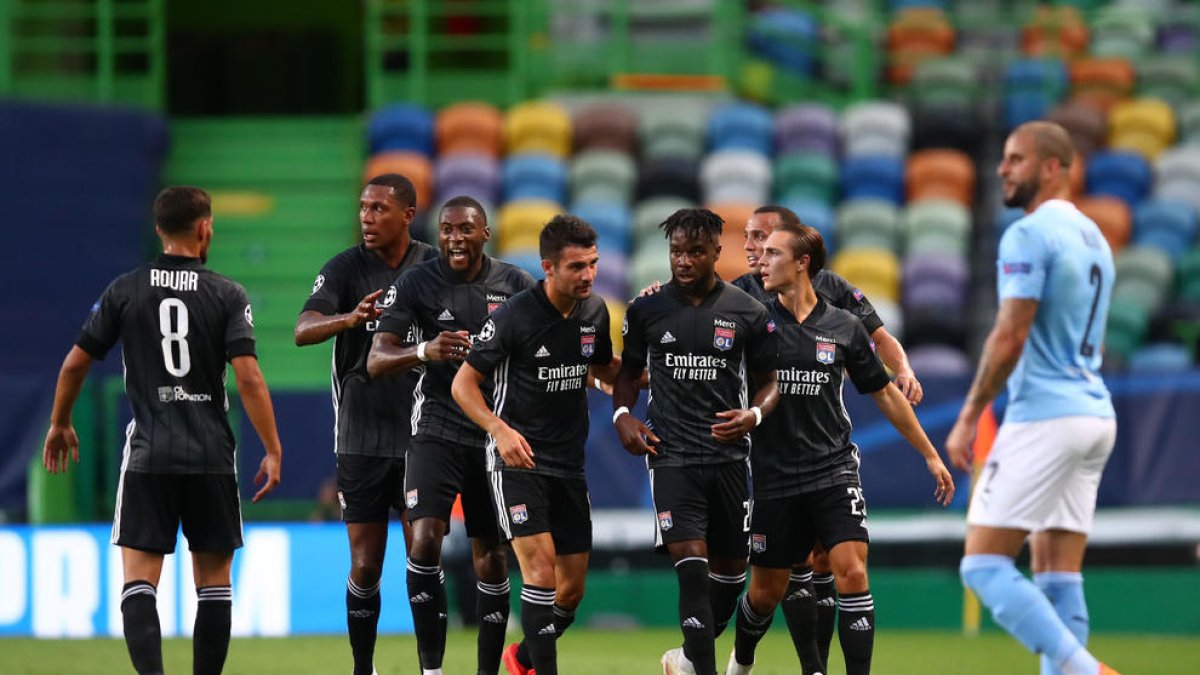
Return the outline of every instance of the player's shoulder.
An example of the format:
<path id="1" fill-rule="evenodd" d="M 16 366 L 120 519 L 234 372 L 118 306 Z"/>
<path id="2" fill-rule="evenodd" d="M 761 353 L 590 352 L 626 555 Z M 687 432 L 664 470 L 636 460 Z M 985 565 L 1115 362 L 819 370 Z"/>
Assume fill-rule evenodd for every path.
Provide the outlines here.
<path id="1" fill-rule="evenodd" d="M 759 298 L 731 283 L 722 283 L 721 294 L 715 304 L 717 309 L 723 312 L 729 312 L 748 317 L 759 317 L 766 316 L 768 312 L 764 304 Z"/>
<path id="2" fill-rule="evenodd" d="M 414 239 L 410 241 L 410 248 L 411 252 L 410 257 L 413 262 L 410 266 L 415 266 L 427 262 L 436 260 L 439 256 L 439 252 L 437 248 L 423 241 Z"/>
<path id="3" fill-rule="evenodd" d="M 845 340 L 849 342 L 861 330 L 865 334 L 866 330 L 858 316 L 848 310 L 840 308 L 826 302 L 826 310 L 815 323 L 815 327 L 821 332 L 833 335 L 838 341 Z"/>
<path id="4" fill-rule="evenodd" d="M 206 267 L 201 267 L 197 271 L 206 284 L 210 285 L 218 291 L 222 296 L 246 297 L 246 291 L 243 285 L 230 277 Z"/>
<path id="5" fill-rule="evenodd" d="M 439 257 L 434 257 L 408 267 L 400 272 L 395 282 L 397 286 L 408 285 L 434 284 L 446 281 L 439 264 Z"/>
<path id="6" fill-rule="evenodd" d="M 536 283 L 531 274 L 520 267 L 496 258 L 491 258 L 490 263 L 489 277 L 492 281 L 509 287 L 515 292 L 532 288 Z"/>
<path id="7" fill-rule="evenodd" d="M 607 304 L 603 298 L 594 293 L 582 301 L 578 315 L 581 320 L 591 323 L 599 323 L 600 321 L 609 319 L 609 313 Z"/>
<path id="8" fill-rule="evenodd" d="M 352 269 L 361 265 L 364 260 L 366 251 L 361 244 L 346 248 L 332 256 L 325 264 L 325 269 L 332 269 L 341 270 Z"/>

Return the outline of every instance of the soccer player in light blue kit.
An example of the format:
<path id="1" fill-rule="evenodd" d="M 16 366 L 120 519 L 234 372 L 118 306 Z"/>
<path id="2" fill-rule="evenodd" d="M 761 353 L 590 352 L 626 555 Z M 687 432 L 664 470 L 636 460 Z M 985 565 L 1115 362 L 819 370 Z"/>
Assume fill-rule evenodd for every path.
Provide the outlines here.
<path id="1" fill-rule="evenodd" d="M 1004 204 L 1024 209 L 1027 215 L 1009 228 L 1000 241 L 997 269 L 1000 306 L 995 324 L 985 344 L 976 376 L 945 446 L 953 464 L 964 471 L 971 463 L 970 445 L 981 413 L 999 393 L 1007 380 L 1009 401 L 1005 418 L 973 494 L 968 513 L 968 531 L 960 571 L 964 584 L 975 592 L 997 622 L 1029 649 L 1042 655 L 1042 674 L 1103 675 L 1116 673 L 1086 650 L 1088 624 L 1081 569 L 1101 474 L 1114 445 L 1117 425 L 1110 395 L 1098 374 L 1114 271 L 1111 251 L 1097 226 L 1070 203 L 1068 174 L 1074 153 L 1069 135 L 1057 124 L 1039 121 L 1021 125 L 1008 137 L 998 172 L 1004 182 Z M 1013 561 L 1029 537 L 1036 586 L 1016 569 Z"/>

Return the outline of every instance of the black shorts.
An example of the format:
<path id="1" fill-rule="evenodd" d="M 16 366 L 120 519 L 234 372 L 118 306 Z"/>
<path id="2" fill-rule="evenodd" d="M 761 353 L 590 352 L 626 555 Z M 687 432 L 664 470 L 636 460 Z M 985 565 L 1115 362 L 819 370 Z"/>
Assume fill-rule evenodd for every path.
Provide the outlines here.
<path id="1" fill-rule="evenodd" d="M 405 461 L 403 457 L 385 457 L 337 454 L 337 493 L 342 512 L 343 521 L 349 523 L 387 522 L 391 508 L 403 513 L 405 506 L 403 495 Z"/>
<path id="2" fill-rule="evenodd" d="M 405 502 L 410 523 L 428 517 L 439 518 L 449 526 L 451 513 L 456 497 L 461 493 L 466 533 L 471 538 L 496 538 L 500 536 L 490 492 L 484 446 L 458 446 L 439 439 L 427 437 L 413 437 L 406 456 L 405 487 Z"/>
<path id="3" fill-rule="evenodd" d="M 491 472 L 491 482 L 501 534 L 508 539 L 529 536 L 547 532 L 551 534 L 558 556 L 591 551 L 592 525 L 590 514 L 590 501 L 586 480 L 582 477 L 567 478 L 542 475 L 526 471 L 502 470 Z"/>
<path id="4" fill-rule="evenodd" d="M 191 551 L 230 552 L 243 545 L 242 524 L 236 474 L 165 474 L 124 471 L 121 476 L 118 488 L 112 533 L 112 543 L 123 547 L 166 554 L 175 552 L 178 531 L 181 525 Z"/>
<path id="5" fill-rule="evenodd" d="M 650 470 L 650 480 L 656 515 L 656 549 L 664 552 L 667 544 L 690 540 L 705 540 L 710 555 L 722 557 L 745 557 L 747 553 L 749 524 L 748 507 L 747 465 L 742 461 L 715 465 L 655 468 Z"/>
<path id="6" fill-rule="evenodd" d="M 752 508 L 750 543 L 751 547 L 750 561 L 752 565 L 771 568 L 785 568 L 804 562 L 816 541 L 820 541 L 826 552 L 838 544 L 848 541 L 869 542 L 865 499 L 860 485 L 842 485 L 810 493 L 780 498 L 755 499 Z"/>

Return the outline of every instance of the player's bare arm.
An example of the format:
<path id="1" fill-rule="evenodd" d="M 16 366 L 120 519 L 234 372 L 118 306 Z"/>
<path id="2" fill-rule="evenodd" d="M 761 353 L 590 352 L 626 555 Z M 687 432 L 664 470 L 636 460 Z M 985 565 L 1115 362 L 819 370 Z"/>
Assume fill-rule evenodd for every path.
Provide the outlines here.
<path id="1" fill-rule="evenodd" d="M 883 362 L 895 375 L 894 383 L 911 405 L 918 405 L 923 398 L 923 389 L 910 364 L 904 349 L 897 339 L 886 330 L 885 326 L 879 326 L 870 336 L 875 343 L 877 354 Z"/>
<path id="2" fill-rule="evenodd" d="M 976 374 L 958 418 L 946 441 L 946 447 L 951 463 L 961 470 L 968 470 L 973 459 L 970 446 L 975 436 L 978 420 L 984 409 L 1002 390 L 1021 356 L 1025 342 L 1039 305 L 1038 300 L 1011 298 L 1002 301 L 994 327 L 985 342 Z"/>
<path id="3" fill-rule="evenodd" d="M 925 459 L 927 468 L 936 481 L 935 500 L 944 506 L 949 504 L 953 498 L 955 490 L 953 479 L 936 450 L 928 438 L 907 399 L 893 383 L 871 394 L 876 405 L 889 421 L 913 448 L 917 450 Z"/>
<path id="4" fill-rule="evenodd" d="M 405 346 L 398 334 L 379 330 L 374 336 L 367 362 L 367 370 L 370 377 L 375 378 L 390 374 L 406 372 L 426 361 L 449 361 L 461 363 L 465 360 L 471 345 L 468 331 L 443 331 L 432 340 L 415 345 Z"/>
<path id="5" fill-rule="evenodd" d="M 274 489 L 280 481 L 282 452 L 270 395 L 256 358 L 252 356 L 237 356 L 230 361 L 235 373 L 236 385 L 245 411 L 261 440 L 266 453 L 254 478 L 254 484 L 261 486 L 251 500 L 256 503 Z"/>
<path id="6" fill-rule="evenodd" d="M 341 314 L 326 315 L 316 310 L 306 310 L 299 315 L 294 333 L 295 345 L 302 346 L 321 343 L 343 331 L 357 327 L 365 323 L 379 318 L 383 311 L 374 305 L 376 300 L 383 293 L 382 289 L 364 296 L 352 311 Z"/>
<path id="7" fill-rule="evenodd" d="M 749 409 L 738 409 L 719 412 L 715 415 L 722 421 L 712 425 L 712 437 L 720 442 L 734 442 L 748 434 L 761 423 L 761 419 L 774 410 L 780 399 L 776 371 L 772 369 L 766 372 L 753 374 L 752 381 L 758 386 Z"/>
<path id="8" fill-rule="evenodd" d="M 629 453 L 638 456 L 649 454 L 656 454 L 654 446 L 661 441 L 644 423 L 629 412 L 630 408 L 636 404 L 639 392 L 639 381 L 642 377 L 642 369 L 630 368 L 623 364 L 613 386 L 614 424 L 622 444 Z"/>
<path id="9" fill-rule="evenodd" d="M 589 383 L 596 388 L 609 395 L 612 395 L 613 387 L 620 369 L 621 359 L 619 355 L 614 355 L 613 359 L 607 364 L 592 364 L 589 368 Z"/>
<path id="10" fill-rule="evenodd" d="M 483 396 L 481 387 L 486 377 L 469 364 L 465 363 L 459 368 L 451 387 L 451 393 L 455 401 L 471 420 L 495 439 L 497 450 L 507 466 L 534 469 L 533 452 L 527 440 L 491 411 Z"/>
<path id="11" fill-rule="evenodd" d="M 59 374 L 49 428 L 45 441 L 43 455 L 43 464 L 50 473 L 66 472 L 68 467 L 68 455 L 75 463 L 79 463 L 79 441 L 73 426 L 72 411 L 93 361 L 92 357 L 78 346 L 73 346 L 65 358 Z"/>

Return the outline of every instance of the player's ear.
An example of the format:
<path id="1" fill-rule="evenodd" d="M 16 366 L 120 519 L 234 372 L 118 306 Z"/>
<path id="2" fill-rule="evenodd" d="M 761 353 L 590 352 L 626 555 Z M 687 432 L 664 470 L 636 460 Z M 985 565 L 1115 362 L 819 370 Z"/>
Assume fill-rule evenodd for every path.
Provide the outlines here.
<path id="1" fill-rule="evenodd" d="M 552 275 L 550 274 L 554 267 L 554 263 L 550 260 L 543 258 L 541 261 L 541 265 L 544 275 L 548 278 Z"/>

